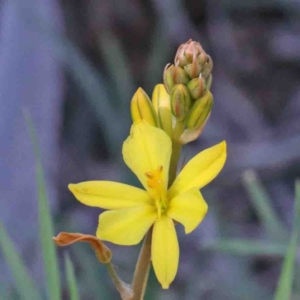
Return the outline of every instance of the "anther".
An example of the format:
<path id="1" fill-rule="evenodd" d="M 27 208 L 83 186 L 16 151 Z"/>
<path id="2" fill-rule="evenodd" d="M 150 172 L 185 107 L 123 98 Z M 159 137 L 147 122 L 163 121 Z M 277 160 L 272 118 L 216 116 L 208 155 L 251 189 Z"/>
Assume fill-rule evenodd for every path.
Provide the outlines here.
<path id="1" fill-rule="evenodd" d="M 145 174 L 147 178 L 152 179 L 154 178 L 154 174 L 151 172 L 146 172 Z"/>

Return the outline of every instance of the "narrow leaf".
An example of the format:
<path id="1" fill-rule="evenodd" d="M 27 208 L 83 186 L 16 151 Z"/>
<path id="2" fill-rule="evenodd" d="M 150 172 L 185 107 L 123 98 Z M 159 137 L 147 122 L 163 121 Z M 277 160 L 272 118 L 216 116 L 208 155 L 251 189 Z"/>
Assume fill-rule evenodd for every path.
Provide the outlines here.
<path id="1" fill-rule="evenodd" d="M 104 77 L 93 67 L 79 50 L 65 37 L 56 36 L 53 37 L 53 41 L 58 47 L 57 55 L 63 60 L 70 72 L 70 73 L 84 94 L 84 98 L 88 101 L 103 131 L 109 133 L 104 135 L 104 138 L 110 149 L 110 153 L 116 154 L 117 145 L 121 145 L 122 138 L 126 135 L 127 126 L 123 126 L 127 124 L 129 119 L 126 120 L 123 113 L 113 108 L 110 102 L 110 99 Z"/>
<path id="2" fill-rule="evenodd" d="M 111 295 L 111 290 L 109 289 L 110 279 L 108 275 L 107 277 L 107 272 L 106 268 L 95 268 L 95 254 L 87 247 L 83 247 L 77 246 L 79 247 L 74 247 L 74 250 L 76 257 L 83 258 L 78 260 L 78 265 L 81 270 L 79 275 L 78 282 L 83 292 L 86 291 L 93 290 L 96 295 L 101 295 L 102 299 L 109 300 L 113 298 Z"/>
<path id="3" fill-rule="evenodd" d="M 215 242 L 204 245 L 203 248 L 205 250 L 210 250 L 226 252 L 233 254 L 240 255 L 267 255 L 284 256 L 286 249 L 285 245 L 269 243 L 264 242 L 260 241 L 245 240 L 239 239 L 225 239 L 223 240 L 219 240 Z"/>
<path id="4" fill-rule="evenodd" d="M 153 86 L 158 83 L 157 80 L 158 78 L 162 79 L 162 71 L 169 59 L 172 54 L 172 47 L 170 43 L 166 41 L 166 36 L 169 34 L 166 32 L 166 28 L 164 24 L 164 20 L 161 18 L 156 24 L 151 42 L 148 58 L 145 65 L 146 67 L 145 76 L 146 90 L 152 90 Z"/>
<path id="5" fill-rule="evenodd" d="M 127 59 L 122 45 L 119 40 L 112 31 L 107 30 L 99 36 L 98 43 L 100 49 L 104 57 L 104 62 L 106 65 L 111 79 L 113 83 L 114 88 L 112 92 L 115 92 L 116 97 L 118 100 L 115 104 L 122 109 L 129 105 L 128 100 L 131 98 L 134 91 L 135 84 L 134 83 L 133 75 L 130 68 L 128 59 Z M 122 111 L 123 115 L 126 112 Z"/>
<path id="6" fill-rule="evenodd" d="M 6 261 L 9 266 L 15 281 L 15 287 L 19 297 L 19 299 L 30 300 L 38 300 L 42 299 L 31 277 L 28 272 L 26 267 L 23 261 L 14 246 L 2 224 L 0 224 L 0 247 L 3 253 L 4 257 Z M 0 297 L 4 297 L 3 293 Z"/>
<path id="7" fill-rule="evenodd" d="M 89 61 L 75 44 L 65 35 L 60 32 L 50 23 L 32 10 L 28 10 L 25 1 L 21 0 L 17 0 L 18 4 L 22 9 L 26 23 L 31 26 L 33 30 L 38 32 L 52 43 L 52 49 L 59 60 L 63 62 L 70 73 L 70 75 L 77 85 L 78 91 L 83 93 L 84 98 L 92 108 L 97 120 L 104 132 L 110 132 L 102 136 L 110 149 L 110 153 L 116 154 L 117 149 L 116 145 L 120 145 L 124 136 L 126 136 L 129 123 L 129 119 L 124 116 L 123 106 L 118 110 L 113 106 L 109 92 L 108 84 L 105 78 Z M 123 87 L 127 81 L 123 81 Z M 133 90 L 129 86 L 127 90 Z M 126 99 L 123 94 L 122 99 Z"/>
<path id="8" fill-rule="evenodd" d="M 299 243 L 300 225 L 300 181 L 296 181 L 296 195 L 294 213 L 294 220 L 293 229 L 290 241 L 282 267 L 279 281 L 277 287 L 274 300 L 285 300 L 290 299 L 291 295 L 292 288 L 294 276 L 294 272 L 296 260 L 297 251 Z"/>
<path id="9" fill-rule="evenodd" d="M 79 297 L 76 279 L 75 275 L 74 268 L 73 264 L 68 254 L 65 257 L 65 265 L 66 275 L 68 286 L 70 298 L 70 300 L 79 300 Z"/>
<path id="10" fill-rule="evenodd" d="M 268 194 L 262 185 L 254 171 L 249 170 L 245 172 L 243 177 L 245 185 L 245 187 L 247 190 L 263 225 L 269 237 L 273 240 L 282 241 L 286 235 L 284 228 L 283 230 L 283 225 L 278 216 L 274 210 L 272 206 L 272 202 Z"/>
<path id="11" fill-rule="evenodd" d="M 10 299 L 8 287 L 5 282 L 0 282 L 0 294 L 3 298 L 4 296 L 4 299 Z"/>
<path id="12" fill-rule="evenodd" d="M 26 121 L 28 129 L 34 150 L 36 163 L 36 177 L 38 189 L 38 205 L 39 225 L 40 237 L 46 275 L 47 288 L 49 299 L 54 300 L 60 300 L 60 279 L 57 259 L 55 246 L 52 240 L 54 233 L 49 204 L 46 191 L 46 185 L 44 177 L 44 171 L 42 165 L 40 152 L 35 129 L 30 116 L 26 111 L 24 114 Z"/>

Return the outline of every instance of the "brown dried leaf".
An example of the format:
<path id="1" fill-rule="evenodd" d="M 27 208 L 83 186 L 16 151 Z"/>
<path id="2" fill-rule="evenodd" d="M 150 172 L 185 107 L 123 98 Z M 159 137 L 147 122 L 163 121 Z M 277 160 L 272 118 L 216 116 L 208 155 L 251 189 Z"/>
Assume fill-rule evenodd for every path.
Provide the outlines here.
<path id="1" fill-rule="evenodd" d="M 110 262 L 112 257 L 112 254 L 109 248 L 99 239 L 94 236 L 79 233 L 75 233 L 61 232 L 55 237 L 53 239 L 58 246 L 67 246 L 73 244 L 77 242 L 85 242 L 89 243 L 94 250 L 97 257 L 100 262 L 105 264 Z"/>

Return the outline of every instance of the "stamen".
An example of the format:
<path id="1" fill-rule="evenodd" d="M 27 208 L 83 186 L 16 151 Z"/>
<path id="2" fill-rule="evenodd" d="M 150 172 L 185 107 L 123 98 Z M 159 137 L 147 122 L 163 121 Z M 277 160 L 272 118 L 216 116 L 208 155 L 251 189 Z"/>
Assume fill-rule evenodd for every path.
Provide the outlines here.
<path id="1" fill-rule="evenodd" d="M 152 189 L 151 193 L 156 207 L 157 208 L 158 218 L 160 218 L 162 214 L 166 211 L 167 205 L 166 192 L 166 188 L 164 184 L 163 171 L 163 166 L 159 165 L 157 169 L 152 170 L 145 173 L 145 176 L 148 178 L 147 183 L 148 187 Z"/>
<path id="2" fill-rule="evenodd" d="M 162 175 L 163 167 L 161 164 L 156 170 L 152 170 L 145 173 L 145 175 L 148 179 L 147 184 L 150 188 L 156 189 L 160 189 L 162 185 L 163 181 Z"/>
<path id="3" fill-rule="evenodd" d="M 146 172 L 145 174 L 147 178 L 152 179 L 154 176 L 155 175 L 151 172 Z"/>

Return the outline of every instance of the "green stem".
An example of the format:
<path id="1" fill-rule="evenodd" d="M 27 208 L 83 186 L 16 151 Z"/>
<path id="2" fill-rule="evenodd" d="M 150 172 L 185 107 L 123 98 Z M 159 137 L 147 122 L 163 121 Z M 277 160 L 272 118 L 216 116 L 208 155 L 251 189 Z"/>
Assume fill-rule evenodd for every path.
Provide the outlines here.
<path id="1" fill-rule="evenodd" d="M 177 168 L 180 156 L 182 146 L 180 142 L 179 143 L 179 139 L 184 130 L 184 122 L 178 120 L 173 131 L 172 148 L 172 152 L 170 164 L 169 173 L 169 187 L 171 186 L 174 181 L 176 177 L 177 172 Z"/>
<path id="2" fill-rule="evenodd" d="M 152 231 L 152 227 L 148 232 L 144 240 L 139 256 L 136 266 L 134 275 L 132 283 L 132 288 L 134 296 L 133 299 L 136 300 L 142 300 L 144 297 L 145 292 L 149 275 L 151 258 L 151 249 Z"/>
<path id="3" fill-rule="evenodd" d="M 148 280 L 150 268 L 151 258 L 151 247 L 152 231 L 152 227 L 148 232 L 144 240 L 139 256 L 137 263 L 132 283 L 133 296 L 133 300 L 143 300 Z M 169 186 L 172 184 L 176 177 L 177 167 L 181 151 L 182 146 L 179 141 L 180 136 L 184 130 L 184 122 L 178 120 L 173 131 L 172 148 L 172 153 L 170 162 L 169 175 Z"/>
<path id="4" fill-rule="evenodd" d="M 181 151 L 181 144 L 180 144 L 177 142 L 173 141 L 172 144 L 172 153 L 170 166 L 169 171 L 169 188 L 174 181 L 176 177 L 177 169 L 177 167 Z"/>

